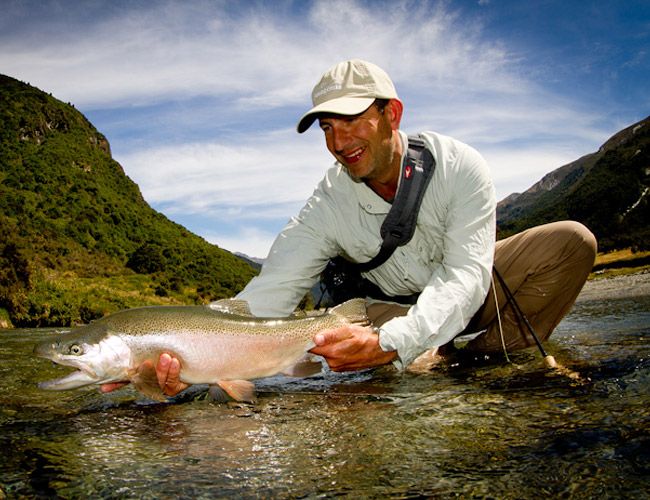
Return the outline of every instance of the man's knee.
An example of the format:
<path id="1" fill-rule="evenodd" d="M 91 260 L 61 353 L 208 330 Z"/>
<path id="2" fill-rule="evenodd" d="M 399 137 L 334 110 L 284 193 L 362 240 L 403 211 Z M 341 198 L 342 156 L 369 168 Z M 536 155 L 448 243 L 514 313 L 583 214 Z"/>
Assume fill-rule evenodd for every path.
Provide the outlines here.
<path id="1" fill-rule="evenodd" d="M 561 221 L 556 223 L 554 228 L 563 239 L 566 250 L 563 253 L 568 259 L 584 266 L 586 270 L 590 271 L 593 266 L 597 252 L 597 240 L 591 231 L 584 225 L 576 221 Z"/>
<path id="2" fill-rule="evenodd" d="M 497 250 L 495 265 L 516 298 L 518 304 L 535 328 L 541 340 L 545 340 L 568 311 L 579 293 L 593 266 L 597 248 L 596 239 L 589 229 L 579 222 L 571 221 L 561 221 L 535 227 L 516 235 Z M 469 325 L 478 328 L 488 328 L 486 332 L 468 344 L 468 348 L 478 351 L 489 351 L 501 349 L 501 325 L 507 349 L 517 349 L 533 345 L 534 339 L 527 334 L 513 309 L 501 306 L 508 303 L 505 293 L 498 290 L 498 305 L 492 298 L 492 294 L 487 294 L 486 303 Z M 496 307 L 501 311 L 503 325 L 496 323 Z"/>
<path id="3" fill-rule="evenodd" d="M 593 234 L 586 226 L 579 222 L 571 220 L 564 220 L 536 226 L 526 230 L 522 234 L 528 233 L 546 241 L 563 242 L 568 245 L 576 244 L 585 246 L 585 248 L 590 249 L 595 254 L 597 247 L 596 239 Z"/>
<path id="4" fill-rule="evenodd" d="M 594 256 L 595 257 L 597 250 L 597 242 L 595 237 L 591 231 L 586 226 L 579 222 L 570 220 L 555 223 L 559 226 L 558 230 L 565 234 L 567 238 L 575 242 L 582 247 L 583 251 Z"/>
<path id="5" fill-rule="evenodd" d="M 512 275 L 528 276 L 532 272 L 537 272 L 545 269 L 576 265 L 581 269 L 585 268 L 590 270 L 594 262 L 597 249 L 596 239 L 590 230 L 579 222 L 568 220 L 545 224 L 531 228 L 503 240 L 497 242 L 495 257 L 495 265 L 499 271 Z"/>

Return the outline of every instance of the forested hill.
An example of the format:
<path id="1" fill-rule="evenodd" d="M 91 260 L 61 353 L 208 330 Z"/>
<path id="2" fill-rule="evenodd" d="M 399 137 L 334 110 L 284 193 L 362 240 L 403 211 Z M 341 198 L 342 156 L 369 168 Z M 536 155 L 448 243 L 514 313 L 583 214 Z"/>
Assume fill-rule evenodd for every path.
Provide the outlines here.
<path id="1" fill-rule="evenodd" d="M 585 156 L 548 174 L 524 193 L 511 195 L 500 202 L 497 208 L 497 221 L 500 237 L 506 236 L 535 225 L 562 219 L 573 219 L 582 222 L 592 230 L 598 239 L 600 251 L 606 251 L 629 247 L 640 250 L 650 249 L 650 117 L 619 131 L 601 146 L 598 151 Z"/>
<path id="2" fill-rule="evenodd" d="M 182 303 L 200 303 L 235 295 L 257 271 L 248 262 L 203 240 L 152 209 L 144 200 L 137 185 L 128 178 L 119 164 L 112 159 L 109 143 L 79 111 L 36 88 L 0 74 L 0 320 L 9 318 L 15 326 L 67 325 L 88 321 L 118 309 L 147 304 Z"/>

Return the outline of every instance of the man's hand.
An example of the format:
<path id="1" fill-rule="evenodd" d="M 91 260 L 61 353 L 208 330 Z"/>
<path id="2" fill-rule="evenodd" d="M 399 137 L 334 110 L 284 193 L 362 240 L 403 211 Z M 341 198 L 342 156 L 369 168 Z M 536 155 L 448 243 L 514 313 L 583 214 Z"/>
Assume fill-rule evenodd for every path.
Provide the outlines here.
<path id="1" fill-rule="evenodd" d="M 172 358 L 168 353 L 162 353 L 156 367 L 156 373 L 159 384 L 164 394 L 172 397 L 185 389 L 190 385 L 180 381 L 180 361 L 176 358 Z"/>
<path id="2" fill-rule="evenodd" d="M 190 386 L 180 381 L 180 361 L 176 358 L 172 358 L 168 353 L 163 353 L 160 357 L 155 369 L 158 382 L 164 394 L 169 396 L 173 396 Z M 100 390 L 105 393 L 118 389 L 128 384 L 128 382 L 120 382 L 114 383 L 104 384 L 100 386 Z M 151 363 L 147 361 L 146 363 Z"/>
<path id="3" fill-rule="evenodd" d="M 331 330 L 327 330 L 320 332 L 314 336 L 315 347 L 308 352 L 324 357 L 332 371 L 354 371 L 388 364 L 398 356 L 396 351 L 384 351 L 380 348 L 378 335 L 369 327 L 353 325 Z"/>

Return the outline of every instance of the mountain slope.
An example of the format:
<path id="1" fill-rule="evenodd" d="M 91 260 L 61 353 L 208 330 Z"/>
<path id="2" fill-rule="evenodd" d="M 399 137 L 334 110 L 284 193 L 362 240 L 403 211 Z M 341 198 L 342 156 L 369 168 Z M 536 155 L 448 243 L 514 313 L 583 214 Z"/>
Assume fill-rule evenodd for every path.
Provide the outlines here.
<path id="1" fill-rule="evenodd" d="M 650 245 L 650 118 L 647 118 L 617 133 L 602 145 L 597 152 L 591 153 L 548 174 L 524 193 L 511 195 L 498 203 L 497 210 L 497 222 L 500 236 L 504 237 L 535 225 L 562 219 L 573 219 L 582 222 L 592 230 L 598 239 L 601 250 L 610 250 L 632 246 L 643 250 Z"/>
<path id="2" fill-rule="evenodd" d="M 116 309 L 149 303 L 174 302 L 202 302 L 235 294 L 256 272 L 250 265 L 228 252 L 208 243 L 155 211 L 144 200 L 138 188 L 111 157 L 108 141 L 74 108 L 33 87 L 0 74 L 0 243 L 0 308 L 6 309 L 15 325 L 63 325 L 91 319 Z M 96 287 L 99 279 L 107 283 Z"/>

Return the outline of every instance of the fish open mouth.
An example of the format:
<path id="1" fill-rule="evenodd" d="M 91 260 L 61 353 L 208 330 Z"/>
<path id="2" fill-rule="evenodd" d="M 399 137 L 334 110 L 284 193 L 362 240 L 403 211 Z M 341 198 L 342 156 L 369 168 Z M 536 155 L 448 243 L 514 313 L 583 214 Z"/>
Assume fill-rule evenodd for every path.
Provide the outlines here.
<path id="1" fill-rule="evenodd" d="M 72 389 L 96 383 L 99 381 L 94 374 L 78 369 L 62 377 L 38 383 L 38 388 L 46 390 L 63 390 Z"/>

